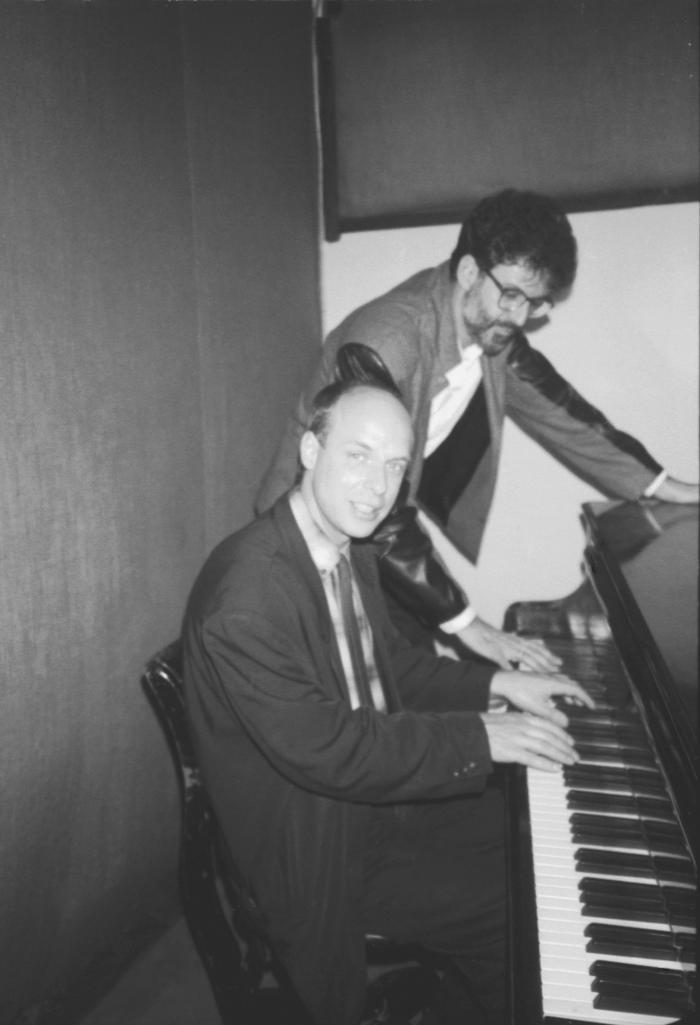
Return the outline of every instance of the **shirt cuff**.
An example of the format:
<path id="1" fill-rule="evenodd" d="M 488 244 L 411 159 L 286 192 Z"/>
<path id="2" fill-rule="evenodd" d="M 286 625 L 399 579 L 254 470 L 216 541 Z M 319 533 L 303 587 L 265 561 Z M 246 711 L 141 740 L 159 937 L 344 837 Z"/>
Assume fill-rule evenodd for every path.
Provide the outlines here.
<path id="1" fill-rule="evenodd" d="M 459 632 L 471 624 L 476 619 L 476 613 L 471 607 L 467 607 L 461 613 L 444 623 L 440 624 L 440 629 L 447 634 L 454 634 Z"/>
<path id="2" fill-rule="evenodd" d="M 657 490 L 666 479 L 669 471 L 663 470 L 650 484 L 642 493 L 643 497 L 653 497 Z"/>

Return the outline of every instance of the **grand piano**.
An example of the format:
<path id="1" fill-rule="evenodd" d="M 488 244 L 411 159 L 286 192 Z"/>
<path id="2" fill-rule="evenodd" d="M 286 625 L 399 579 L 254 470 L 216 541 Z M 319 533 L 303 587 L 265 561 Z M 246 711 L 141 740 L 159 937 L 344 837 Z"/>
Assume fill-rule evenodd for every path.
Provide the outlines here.
<path id="1" fill-rule="evenodd" d="M 696 983 L 696 898 L 698 851 L 698 737 L 697 733 L 698 507 L 653 503 L 600 503 L 584 505 L 582 517 L 586 538 L 584 582 L 574 594 L 558 602 L 519 602 L 507 611 L 504 627 L 524 635 L 542 636 L 563 660 L 563 670 L 584 685 L 596 701 L 596 710 L 565 706 L 581 760 L 577 765 L 552 773 L 518 767 L 508 770 L 510 1025 L 692 1025 L 698 1021 Z"/>

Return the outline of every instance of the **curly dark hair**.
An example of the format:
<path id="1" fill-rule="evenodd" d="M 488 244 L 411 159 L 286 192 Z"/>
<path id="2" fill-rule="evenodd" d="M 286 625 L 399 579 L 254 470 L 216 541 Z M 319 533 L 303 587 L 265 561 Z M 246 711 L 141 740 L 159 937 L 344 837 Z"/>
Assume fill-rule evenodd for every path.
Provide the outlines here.
<path id="1" fill-rule="evenodd" d="M 577 245 L 569 222 L 563 210 L 550 198 L 530 192 L 510 189 L 482 199 L 463 223 L 457 243 L 450 260 L 450 274 L 454 279 L 459 262 L 464 255 L 470 254 L 482 269 L 488 270 L 499 264 L 510 264 L 522 261 L 532 270 L 547 275 L 553 293 L 562 293 L 571 287 L 576 273 L 577 257 Z"/>

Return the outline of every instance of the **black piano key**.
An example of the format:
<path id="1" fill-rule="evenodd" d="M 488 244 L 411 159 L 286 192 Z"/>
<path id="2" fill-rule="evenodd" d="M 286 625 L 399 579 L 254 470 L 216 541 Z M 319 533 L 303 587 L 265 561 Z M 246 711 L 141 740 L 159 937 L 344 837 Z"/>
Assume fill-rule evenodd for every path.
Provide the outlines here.
<path id="1" fill-rule="evenodd" d="M 574 705 L 565 704 L 562 710 L 571 712 L 571 728 L 582 733 L 607 734 L 620 734 L 646 737 L 646 731 L 641 719 L 634 713 L 627 713 L 618 709 L 606 710 L 598 707 L 590 708 L 581 704 Z"/>
<path id="2" fill-rule="evenodd" d="M 672 855 L 678 850 L 677 842 L 672 838 L 659 836 L 649 837 L 642 832 L 636 833 L 608 832 L 586 828 L 574 830 L 573 839 L 575 843 L 583 845 L 597 845 L 613 850 L 621 850 L 626 848 L 633 852 L 648 851 L 654 856 L 667 854 Z"/>
<path id="3" fill-rule="evenodd" d="M 564 768 L 565 779 L 570 773 L 573 777 L 579 777 L 586 779 L 628 783 L 644 785 L 658 785 L 666 792 L 666 787 L 662 776 L 656 764 L 651 766 L 647 765 L 640 769 L 635 769 L 622 765 L 604 765 L 575 763 Z"/>
<path id="4" fill-rule="evenodd" d="M 593 710 L 584 705 L 571 705 L 563 701 L 559 702 L 554 698 L 556 704 L 561 708 L 574 724 L 587 725 L 595 725 L 628 727 L 635 727 L 640 725 L 641 721 L 637 712 L 633 709 L 628 710 L 609 706 L 605 708 L 598 704 Z"/>
<path id="5" fill-rule="evenodd" d="M 695 893 L 684 889 L 667 891 L 663 886 L 662 890 L 667 907 L 672 915 L 685 915 L 694 921 L 696 913 L 696 904 Z"/>
<path id="6" fill-rule="evenodd" d="M 648 990 L 642 991 L 635 991 L 623 986 L 619 986 L 613 983 L 594 983 L 593 989 L 598 990 L 593 1000 L 593 1007 L 600 1010 L 627 1012 L 625 1013 L 666 1015 L 677 1018 L 686 1012 L 692 1010 L 693 1006 L 690 996 L 681 994 L 657 993 Z"/>
<path id="7" fill-rule="evenodd" d="M 578 728 L 575 724 L 569 729 L 575 740 L 583 745 L 588 745 L 598 748 L 607 748 L 612 747 L 624 750 L 641 751 L 651 753 L 648 739 L 643 732 L 630 728 L 626 730 L 619 730 L 611 727 L 599 728 L 594 727 Z"/>
<path id="8" fill-rule="evenodd" d="M 693 974 L 676 969 L 645 965 L 627 964 L 615 961 L 595 960 L 588 970 L 598 984 L 608 982 L 638 990 L 650 989 L 657 992 L 688 994 L 693 978 Z"/>
<path id="9" fill-rule="evenodd" d="M 696 935 L 688 933 L 680 933 L 665 929 L 661 930 L 641 928 L 610 923 L 594 922 L 586 925 L 584 929 L 588 949 L 595 952 L 607 945 L 610 953 L 615 953 L 619 956 L 633 956 L 664 959 L 664 952 L 672 955 L 674 959 L 689 964 L 695 964 L 697 952 Z"/>
<path id="10" fill-rule="evenodd" d="M 654 907 L 622 907 L 610 906 L 599 903 L 588 902 L 581 905 L 581 913 L 584 918 L 606 919 L 619 922 L 629 921 L 643 923 L 655 923 L 662 924 L 668 921 L 664 908 Z"/>
<path id="11" fill-rule="evenodd" d="M 584 765 L 579 764 L 564 768 L 564 781 L 567 786 L 573 788 L 591 786 L 601 790 L 624 788 L 640 796 L 652 796 L 667 797 L 667 791 L 662 776 L 656 771 L 640 771 L 628 770 L 623 767 Z"/>
<path id="12" fill-rule="evenodd" d="M 581 892 L 581 900 L 594 903 L 599 901 L 609 907 L 637 907 L 641 908 L 650 907 L 657 907 L 663 912 L 666 907 L 663 896 L 658 887 L 650 886 L 642 888 L 646 893 L 634 890 L 621 890 L 617 893 L 603 890 L 597 890 L 593 887 L 586 887 Z"/>
<path id="13" fill-rule="evenodd" d="M 664 902 L 661 894 L 654 892 L 655 886 L 647 886 L 647 895 L 621 892 L 617 894 L 591 891 L 581 893 L 581 914 L 585 917 L 612 919 L 622 922 L 627 921 L 669 923 L 670 913 Z"/>
<path id="14" fill-rule="evenodd" d="M 649 748 L 648 738 L 639 724 L 619 724 L 612 722 L 585 722 L 574 719 L 568 724 L 568 731 L 573 738 L 578 741 L 600 744 L 628 744 L 635 749 L 640 748 L 644 750 Z"/>
<path id="15" fill-rule="evenodd" d="M 572 735 L 576 751 L 581 757 L 585 757 L 589 763 L 597 758 L 617 758 L 620 763 L 632 763 L 643 764 L 648 767 L 654 765 L 654 759 L 647 743 L 630 739 L 587 736 L 583 737 L 576 737 Z"/>
<path id="16" fill-rule="evenodd" d="M 636 769 L 645 768 L 657 768 L 652 754 L 647 750 L 615 749 L 617 750 L 606 749 L 593 745 L 581 743 L 574 745 L 580 760 L 579 764 L 597 764 L 627 767 Z"/>
<path id="17" fill-rule="evenodd" d="M 558 701 L 555 698 L 554 702 L 568 717 L 571 725 L 579 725 L 584 726 L 588 725 L 595 726 L 599 725 L 606 726 L 624 725 L 635 726 L 639 723 L 638 717 L 632 714 L 623 714 L 619 717 L 612 711 L 605 711 L 598 707 L 591 709 L 584 705 L 571 705 L 563 701 Z"/>
<path id="18" fill-rule="evenodd" d="M 676 928 L 681 926 L 691 928 L 695 925 L 695 906 L 694 895 L 688 890 L 675 891 L 671 888 L 640 884 L 633 884 L 591 879 L 579 882 L 582 904 L 582 914 L 587 917 L 600 917 L 636 921 L 664 921 Z M 610 883 L 609 887 L 595 883 Z"/>
<path id="19" fill-rule="evenodd" d="M 657 920 L 656 911 L 674 927 L 682 926 L 692 928 L 696 920 L 695 893 L 691 890 L 679 887 L 667 886 L 599 879 L 594 877 L 584 877 L 578 884 L 585 909 L 583 913 L 590 916 L 595 913 L 594 909 L 600 909 L 602 916 L 605 909 L 618 913 L 620 919 L 627 917 L 636 921 L 643 920 L 644 911 L 649 911 L 650 920 Z M 631 913 L 639 911 L 639 915 Z M 611 917 L 607 913 L 603 917 Z"/>
<path id="20" fill-rule="evenodd" d="M 570 817 L 570 824 L 573 831 L 588 830 L 603 837 L 608 836 L 631 837 L 640 835 L 648 839 L 651 844 L 655 842 L 665 842 L 677 845 L 679 850 L 684 850 L 683 834 L 677 824 L 642 818 L 625 818 L 612 815 L 598 815 L 594 813 L 574 812 Z"/>
<path id="21" fill-rule="evenodd" d="M 647 854 L 625 853 L 613 850 L 601 850 L 582 847 L 574 852 L 577 869 L 580 873 L 596 871 L 607 874 L 635 878 L 659 879 L 691 884 L 696 881 L 692 862 L 685 852 L 683 857 L 670 857 Z"/>
<path id="22" fill-rule="evenodd" d="M 583 845 L 599 845 L 613 850 L 626 848 L 634 852 L 651 850 L 654 855 L 674 853 L 677 849 L 676 843 L 670 839 L 661 837 L 651 838 L 645 837 L 643 833 L 634 834 L 606 833 L 602 830 L 597 831 L 586 828 L 574 830 L 572 837 L 575 843 Z"/>
<path id="23" fill-rule="evenodd" d="M 646 798 L 639 798 L 635 795 L 610 794 L 606 793 L 585 791 L 575 789 L 567 792 L 567 807 L 573 810 L 582 811 L 606 811 L 621 814 L 627 814 L 651 817 L 673 823 L 677 821 L 675 811 L 671 802 L 662 797 Z"/>
<path id="24" fill-rule="evenodd" d="M 668 918 L 673 928 L 677 928 L 682 927 L 695 928 L 697 920 L 695 911 L 691 909 L 668 907 Z"/>
<path id="25" fill-rule="evenodd" d="M 589 742 L 628 741 L 635 747 L 639 746 L 649 748 L 649 740 L 640 724 L 634 721 L 618 723 L 610 716 L 606 716 L 598 722 L 577 719 L 569 716 L 569 722 L 567 728 L 573 737 L 582 743 Z"/>
<path id="26" fill-rule="evenodd" d="M 604 879 L 585 876 L 578 881 L 578 887 L 582 892 L 591 893 L 595 892 L 609 894 L 624 894 L 645 898 L 650 896 L 667 901 L 677 900 L 684 904 L 692 905 L 694 898 L 693 892 L 681 887 L 633 882 Z"/>
<path id="27" fill-rule="evenodd" d="M 680 1015 L 692 1007 L 692 994 L 687 984 L 682 986 L 664 985 L 655 981 L 645 985 L 642 979 L 635 982 L 617 981 L 613 979 L 594 979 L 590 988 L 601 1000 L 594 1000 L 594 1007 L 611 1007 L 605 1000 L 610 998 L 628 1002 L 624 1006 L 620 1004 L 620 1008 L 628 1011 L 637 1010 L 637 1013 L 659 1013 Z M 654 969 L 659 972 L 665 969 Z"/>
<path id="28" fill-rule="evenodd" d="M 632 894 L 621 894 L 617 896 L 610 894 L 591 892 L 593 893 L 582 893 L 581 898 L 583 908 L 600 908 L 601 914 L 605 910 L 617 915 L 618 919 L 623 920 L 628 917 L 641 921 L 647 912 L 653 920 L 665 921 L 667 917 L 667 909 L 661 897 L 657 896 L 644 897 Z"/>
<path id="29" fill-rule="evenodd" d="M 597 844 L 604 845 L 610 849 L 621 848 L 630 849 L 634 851 L 642 851 L 648 849 L 648 845 L 641 836 L 619 837 L 621 836 L 606 836 L 602 833 L 595 834 L 590 830 L 583 829 L 574 831 L 573 836 L 574 842 L 580 844 Z"/>
<path id="30" fill-rule="evenodd" d="M 683 950 L 670 931 L 664 930 L 648 929 L 597 922 L 588 924 L 584 930 L 587 950 L 592 953 L 606 953 L 612 955 L 643 958 L 676 962 L 687 960 L 688 951 Z"/>
<path id="31" fill-rule="evenodd" d="M 695 929 L 697 922 L 697 914 L 695 902 L 692 898 L 684 900 L 674 897 L 670 897 L 666 899 L 666 905 L 668 918 L 672 926 L 676 928 L 683 927 Z"/>

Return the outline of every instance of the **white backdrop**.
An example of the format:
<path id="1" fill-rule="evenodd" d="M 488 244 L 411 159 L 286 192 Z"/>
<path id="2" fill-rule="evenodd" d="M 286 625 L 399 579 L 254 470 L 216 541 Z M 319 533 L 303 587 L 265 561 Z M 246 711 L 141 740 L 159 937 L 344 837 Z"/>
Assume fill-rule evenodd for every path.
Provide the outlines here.
<path id="1" fill-rule="evenodd" d="M 530 337 L 533 344 L 552 360 L 558 370 L 617 426 L 636 436 L 673 475 L 689 480 L 698 479 L 698 203 L 572 215 L 571 220 L 579 245 L 579 271 L 572 297 L 554 311 L 550 323 Z M 499 625 L 507 605 L 514 600 L 561 597 L 575 589 L 581 578 L 580 559 L 584 541 L 577 514 L 583 501 L 599 496 L 509 423 L 505 431 L 503 456 L 494 504 L 477 569 L 456 553 L 441 549 L 481 616 Z M 446 259 L 457 237 L 458 225 L 349 234 L 322 248 L 323 312 L 326 333 L 356 306 L 376 296 L 418 270 Z"/>

